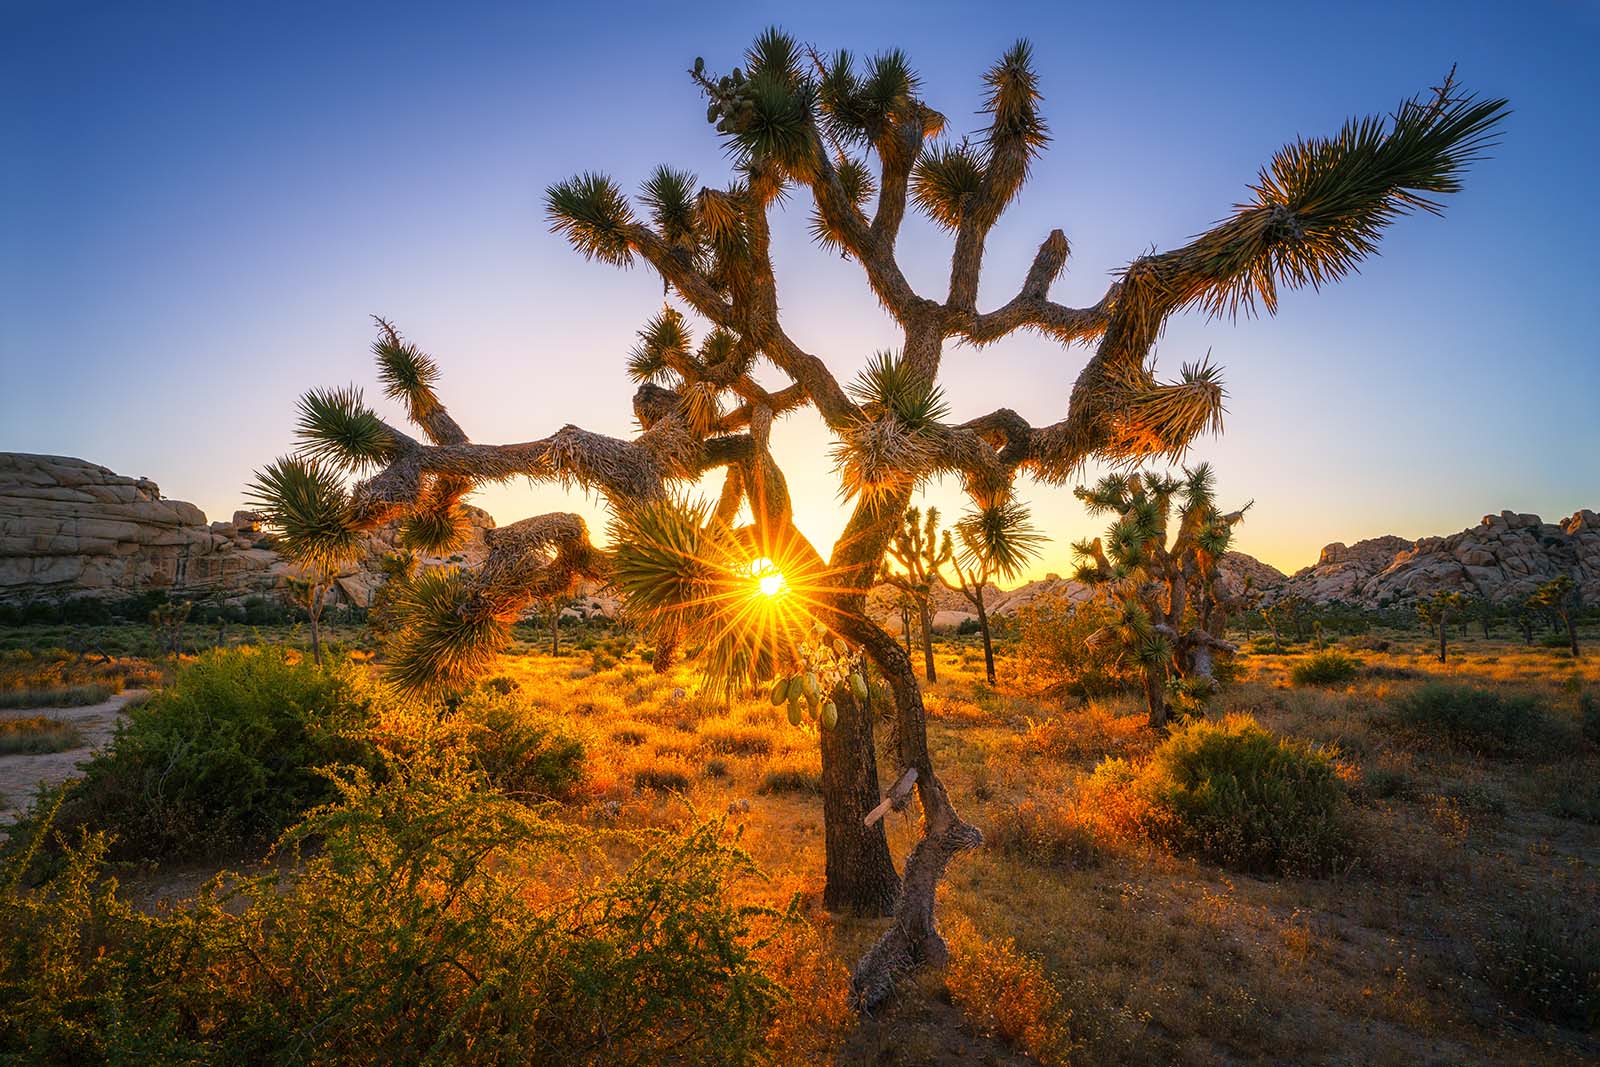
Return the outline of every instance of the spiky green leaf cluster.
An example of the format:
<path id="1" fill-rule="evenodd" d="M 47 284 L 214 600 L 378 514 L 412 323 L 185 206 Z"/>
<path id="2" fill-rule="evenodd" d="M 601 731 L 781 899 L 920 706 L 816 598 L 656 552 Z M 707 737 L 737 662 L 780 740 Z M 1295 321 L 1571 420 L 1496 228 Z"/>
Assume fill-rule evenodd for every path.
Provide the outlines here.
<path id="1" fill-rule="evenodd" d="M 405 402 L 411 417 L 416 421 L 424 421 L 439 405 L 434 389 L 439 377 L 439 369 L 436 362 L 420 350 L 414 343 L 404 340 L 395 329 L 386 322 L 379 320 L 380 336 L 371 347 L 377 360 L 379 377 L 384 386 L 386 398 Z"/>
<path id="2" fill-rule="evenodd" d="M 303 456 L 282 457 L 257 473 L 247 489 L 249 503 L 261 514 L 265 524 L 276 532 L 278 551 L 302 566 L 325 569 L 358 557 L 363 545 L 360 533 L 348 526 L 348 498 L 338 468 L 318 458 Z"/>
<path id="3" fill-rule="evenodd" d="M 933 381 L 917 374 L 899 354 L 887 351 L 878 351 L 871 357 L 850 388 L 851 395 L 859 403 L 890 415 L 910 432 L 926 429 L 942 421 L 949 414 L 942 390 Z"/>
<path id="4" fill-rule="evenodd" d="M 394 439 L 377 415 L 365 405 L 361 391 L 353 385 L 345 388 L 310 390 L 302 397 L 298 406 L 297 434 L 304 454 L 338 466 L 347 471 L 356 472 L 389 462 L 394 453 Z"/>
<path id="5" fill-rule="evenodd" d="M 676 170 L 661 164 L 642 187 L 640 199 L 650 211 L 651 220 L 657 232 L 668 242 L 679 247 L 694 249 L 698 247 L 697 179 L 694 174 Z"/>
<path id="6" fill-rule="evenodd" d="M 447 556 L 464 542 L 469 526 L 466 514 L 459 506 L 451 505 L 446 507 L 424 507 L 411 512 L 400 524 L 397 539 L 399 544 L 406 549 L 435 556 Z"/>
<path id="7" fill-rule="evenodd" d="M 844 493 L 872 500 L 913 485 L 934 473 L 934 434 L 949 411 L 940 388 L 918 374 L 897 354 L 881 351 L 874 354 L 850 388 L 851 395 L 862 405 L 863 416 L 840 432 L 832 450 L 835 468 L 840 474 Z"/>
<path id="8" fill-rule="evenodd" d="M 660 384 L 672 377 L 674 362 L 680 362 L 688 354 L 692 339 L 682 314 L 669 306 L 652 318 L 638 334 L 639 342 L 630 354 L 627 367 L 629 375 L 636 383 L 652 382 Z"/>
<path id="9" fill-rule="evenodd" d="M 876 193 L 876 180 L 863 162 L 849 157 L 843 157 L 835 165 L 835 172 L 847 199 L 859 209 Z M 810 228 L 813 239 L 829 251 L 842 251 L 844 247 L 840 233 L 822 212 L 820 206 L 814 204 L 811 215 Z"/>
<path id="10" fill-rule="evenodd" d="M 857 72 L 854 56 L 846 49 L 836 52 L 826 66 L 818 87 L 818 99 L 830 134 L 844 144 L 879 144 L 887 132 L 911 116 L 921 82 L 903 51 L 895 49 L 878 54 L 868 60 L 863 71 Z"/>
<path id="11" fill-rule="evenodd" d="M 627 199 L 611 178 L 598 173 L 587 172 L 551 186 L 546 190 L 546 215 L 552 231 L 565 237 L 573 247 L 588 258 L 623 267 L 632 265 L 632 252 L 626 229 L 635 223 Z"/>
<path id="12" fill-rule="evenodd" d="M 963 563 L 977 573 L 1013 580 L 1039 555 L 1039 548 L 1047 538 L 1033 525 L 1028 507 L 1019 500 L 1009 498 L 967 511 L 957 523 L 956 530 L 963 547 Z"/>
<path id="13" fill-rule="evenodd" d="M 974 148 L 966 140 L 956 145 L 934 145 L 925 150 L 917 163 L 912 175 L 910 190 L 914 204 L 941 227 L 953 231 L 959 227 L 967 208 L 982 190 L 984 173 L 983 162 Z"/>
<path id="14" fill-rule="evenodd" d="M 478 610 L 474 600 L 471 576 L 459 568 L 445 567 L 424 571 L 406 584 L 391 611 L 391 628 L 385 644 L 388 661 L 384 677 L 401 691 L 434 697 L 459 690 L 486 672 L 510 639 L 510 621 Z"/>

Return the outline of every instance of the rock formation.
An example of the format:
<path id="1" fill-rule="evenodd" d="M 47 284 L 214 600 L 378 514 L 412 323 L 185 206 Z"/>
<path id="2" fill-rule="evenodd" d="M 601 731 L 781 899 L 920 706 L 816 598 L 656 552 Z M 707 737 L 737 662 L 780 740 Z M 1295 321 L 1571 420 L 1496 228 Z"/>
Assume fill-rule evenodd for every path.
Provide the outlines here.
<path id="1" fill-rule="evenodd" d="M 1437 591 L 1458 591 L 1499 603 L 1520 601 L 1545 581 L 1565 573 L 1574 577 L 1585 603 L 1600 603 L 1600 516 L 1586 508 L 1557 524 L 1544 523 L 1539 516 L 1508 511 L 1485 516 L 1478 525 L 1455 534 L 1412 541 L 1393 536 L 1364 540 L 1348 547 L 1337 542 L 1324 548 L 1317 564 L 1297 572 L 1282 585 L 1282 592 L 1301 596 L 1316 604 L 1337 601 L 1364 608 L 1400 606 Z"/>
<path id="2" fill-rule="evenodd" d="M 188 597 L 227 601 L 282 591 L 286 578 L 299 572 L 272 549 L 272 541 L 249 512 L 236 512 L 231 521 L 208 523 L 204 514 L 192 504 L 163 498 L 155 482 L 118 475 L 106 468 L 76 458 L 0 452 L 0 601 L 60 600 L 78 597 L 123 598 L 159 589 Z M 395 530 L 390 528 L 373 533 L 365 559 L 347 566 L 336 578 L 336 600 L 365 607 L 382 578 L 376 564 L 382 553 L 394 549 Z M 484 556 L 483 531 L 494 527 L 493 519 L 479 509 L 468 507 L 473 529 L 457 556 L 472 564 Z M 449 561 L 424 557 L 424 565 L 439 565 Z"/>

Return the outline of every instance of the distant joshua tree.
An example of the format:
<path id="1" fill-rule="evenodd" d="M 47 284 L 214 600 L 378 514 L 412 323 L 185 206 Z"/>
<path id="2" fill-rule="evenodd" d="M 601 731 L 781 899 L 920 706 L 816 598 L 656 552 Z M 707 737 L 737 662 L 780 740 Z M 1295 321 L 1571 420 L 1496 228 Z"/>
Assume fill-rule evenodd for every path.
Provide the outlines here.
<path id="1" fill-rule="evenodd" d="M 957 582 L 951 583 L 940 571 L 939 578 L 949 588 L 960 593 L 975 609 L 984 650 L 986 676 L 989 686 L 997 685 L 991 630 L 986 600 L 989 583 L 996 578 L 1014 580 L 1028 563 L 1037 558 L 1038 546 L 1045 538 L 1032 526 L 1027 506 L 1015 499 L 1006 499 L 967 511 L 956 525 L 956 535 L 961 547 L 949 561 Z"/>
<path id="2" fill-rule="evenodd" d="M 1466 598 L 1459 592 L 1438 591 L 1428 598 L 1419 601 L 1417 607 L 1419 619 L 1428 630 L 1437 636 L 1439 643 L 1437 657 L 1440 663 L 1447 663 L 1448 625 L 1451 620 L 1461 617 L 1467 609 Z"/>
<path id="3" fill-rule="evenodd" d="M 1182 711 L 1204 705 L 1215 685 L 1214 657 L 1238 651 L 1223 635 L 1230 601 L 1217 587 L 1217 564 L 1230 543 L 1233 527 L 1243 519 L 1244 509 L 1223 515 L 1213 501 L 1214 474 L 1204 462 L 1178 478 L 1154 472 L 1107 476 L 1092 488 L 1079 487 L 1074 491 L 1092 513 L 1116 516 L 1105 536 L 1073 545 L 1080 560 L 1074 577 L 1083 583 L 1107 589 L 1117 609 L 1117 620 L 1091 639 L 1096 645 L 1113 645 L 1142 667 L 1150 726 L 1164 729 L 1174 701 Z"/>
<path id="4" fill-rule="evenodd" d="M 929 507 L 925 515 L 917 507 L 907 508 L 903 524 L 890 541 L 882 576 L 887 583 L 904 594 L 913 604 L 918 616 L 926 680 L 931 683 L 937 681 L 932 639 L 934 587 L 941 583 L 941 569 L 953 559 L 954 553 L 950 532 L 940 530 L 938 508 Z"/>
<path id="5" fill-rule="evenodd" d="M 878 667 L 893 697 L 896 770 L 914 773 L 923 834 L 897 875 L 881 824 L 863 818 L 880 800 L 872 720 L 847 685 L 835 694 L 837 726 L 821 731 L 827 907 L 895 918 L 852 975 L 858 1003 L 878 1004 L 906 969 L 948 957 L 934 918 L 935 891 L 952 859 L 983 839 L 957 812 L 932 765 L 917 675 L 901 644 L 869 618 L 865 601 L 915 490 L 932 478 L 953 474 L 979 506 L 1010 498 L 1018 475 L 1063 485 L 1091 460 L 1122 464 L 1183 455 L 1199 434 L 1220 429 L 1224 396 L 1219 369 L 1200 360 L 1168 382 L 1157 379 L 1151 352 L 1170 315 L 1193 308 L 1217 316 L 1277 307 L 1278 291 L 1333 283 L 1374 251 L 1385 227 L 1412 211 L 1436 212 L 1491 140 L 1507 104 L 1463 95 L 1452 78 L 1391 114 L 1349 121 L 1332 137 L 1296 140 L 1279 151 L 1227 217 L 1183 246 L 1133 258 L 1095 304 L 1073 309 L 1048 296 L 1068 261 L 1069 241 L 1059 229 L 1044 238 L 1016 293 L 989 310 L 978 307 L 987 239 L 1049 140 L 1031 46 L 1020 41 L 983 74 L 985 128 L 974 138 L 951 139 L 904 53 L 824 55 L 770 29 L 725 77 L 695 59 L 690 71 L 733 166 L 725 184 L 703 188 L 692 174 L 660 166 L 644 181 L 637 206 L 610 177 L 588 171 L 547 190 L 550 226 L 584 256 L 618 268 L 645 262 L 677 301 L 645 325 L 630 364 L 639 434 L 623 440 L 568 425 L 543 438 L 505 445 L 473 443 L 440 400 L 440 366 L 384 321 L 374 349 L 386 395 L 403 404 L 420 437 L 377 415 L 354 388 L 310 391 L 300 404 L 300 453 L 270 467 L 258 493 L 285 552 L 297 560 L 346 558 L 362 531 L 399 519 L 405 546 L 435 552 L 455 546 L 466 526 L 460 501 L 478 485 L 520 477 L 592 489 L 611 506 L 610 548 L 597 546 L 576 514 L 538 515 L 489 532 L 487 560 L 471 570 L 425 572 L 409 592 L 389 671 L 393 683 L 428 692 L 488 671 L 521 609 L 589 579 L 608 580 L 657 639 L 656 665 L 665 670 L 686 636 L 705 649 L 707 669 L 738 687 L 789 669 L 801 636 L 819 624 Z M 803 198 L 811 204 L 811 231 L 822 248 L 856 262 L 903 341 L 850 386 L 826 359 L 801 347 L 785 326 L 769 227 L 772 209 Z M 1022 330 L 1092 348 L 1058 422 L 1034 427 L 1009 407 L 952 423 L 936 401 L 946 345 L 963 358 L 990 358 L 987 347 Z M 827 557 L 795 527 L 788 485 L 769 448 L 773 420 L 809 406 L 834 434 L 837 474 L 851 514 Z M 948 286 L 932 297 L 914 290 L 896 252 L 909 207 L 953 237 Z M 716 471 L 724 480 L 715 506 L 691 507 L 673 493 Z M 789 589 L 755 612 L 752 589 L 779 588 L 772 567 Z M 774 390 L 756 380 L 758 362 L 787 383 Z M 572 411 L 592 409 L 594 398 L 573 396 Z"/>
<path id="6" fill-rule="evenodd" d="M 1576 625 L 1576 614 L 1578 607 L 1578 596 L 1576 584 L 1569 575 L 1561 575 L 1541 585 L 1528 599 L 1529 607 L 1549 612 L 1565 626 L 1571 654 L 1576 659 L 1581 657 Z"/>

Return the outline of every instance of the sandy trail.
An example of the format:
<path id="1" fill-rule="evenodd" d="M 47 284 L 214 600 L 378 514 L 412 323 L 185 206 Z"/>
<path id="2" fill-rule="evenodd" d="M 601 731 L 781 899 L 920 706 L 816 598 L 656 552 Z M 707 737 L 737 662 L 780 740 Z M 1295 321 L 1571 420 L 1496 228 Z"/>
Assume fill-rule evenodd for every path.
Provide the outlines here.
<path id="1" fill-rule="evenodd" d="M 86 742 L 80 747 L 55 753 L 0 755 L 0 824 L 13 823 L 29 806 L 40 783 L 55 785 L 72 776 L 80 765 L 111 738 L 126 706 L 130 701 L 144 695 L 145 690 L 129 689 L 102 703 L 74 708 L 8 709 L 0 711 L 0 721 L 41 716 L 75 724 Z"/>

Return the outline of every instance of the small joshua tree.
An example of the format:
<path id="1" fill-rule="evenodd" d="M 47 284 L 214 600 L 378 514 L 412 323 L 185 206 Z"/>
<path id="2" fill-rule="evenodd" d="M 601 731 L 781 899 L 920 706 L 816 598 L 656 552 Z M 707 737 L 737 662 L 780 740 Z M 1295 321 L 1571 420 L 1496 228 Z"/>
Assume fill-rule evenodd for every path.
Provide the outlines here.
<path id="1" fill-rule="evenodd" d="M 588 579 L 612 581 L 636 619 L 650 618 L 662 670 L 687 635 L 710 650 L 705 663 L 742 688 L 788 668 L 793 644 L 749 591 L 781 573 L 790 593 L 765 599 L 826 626 L 876 666 L 892 694 L 895 770 L 915 783 L 923 835 L 896 873 L 881 823 L 864 819 L 880 798 L 872 718 L 843 686 L 835 729 L 820 731 L 827 907 L 894 917 L 851 976 L 859 1004 L 879 1004 L 905 969 L 948 958 L 933 916 L 937 887 L 955 856 L 982 843 L 982 834 L 959 815 L 931 762 L 921 690 L 907 652 L 867 615 L 866 600 L 914 492 L 934 476 L 955 475 L 975 502 L 1009 498 L 1020 474 L 1048 485 L 1066 484 L 1091 459 L 1119 463 L 1183 454 L 1200 433 L 1219 429 L 1224 395 L 1218 369 L 1201 361 L 1167 382 L 1156 377 L 1152 348 L 1172 314 L 1276 310 L 1279 290 L 1325 285 L 1353 270 L 1397 218 L 1417 210 L 1433 212 L 1491 140 L 1507 105 L 1462 95 L 1452 78 L 1384 118 L 1351 120 L 1334 136 L 1298 140 L 1280 150 L 1227 218 L 1182 246 L 1135 257 L 1094 304 L 1074 309 L 1049 297 L 1071 251 L 1060 229 L 1043 239 L 1016 294 L 990 310 L 978 307 L 988 238 L 1050 140 L 1030 45 L 1019 41 L 982 75 L 985 128 L 973 139 L 951 140 L 904 52 L 822 54 L 776 29 L 764 32 L 725 77 L 697 58 L 689 71 L 732 163 L 726 182 L 702 188 L 696 176 L 662 165 L 646 178 L 636 203 L 608 176 L 587 171 L 546 190 L 549 224 L 583 256 L 618 268 L 646 262 L 676 301 L 646 325 L 630 364 L 639 434 L 623 440 L 568 425 L 543 438 L 501 445 L 472 442 L 439 397 L 440 366 L 383 321 L 375 349 L 386 394 L 404 406 L 420 437 L 377 415 L 354 388 L 308 392 L 300 407 L 301 453 L 267 469 L 261 498 L 290 558 L 344 557 L 360 532 L 400 518 L 407 547 L 446 551 L 463 533 L 462 498 L 480 484 L 522 477 L 585 488 L 603 496 L 614 515 L 610 548 L 595 545 L 578 515 L 540 515 L 489 532 L 487 561 L 470 571 L 431 570 L 412 585 L 388 673 L 395 683 L 427 692 L 462 683 L 490 668 L 520 610 Z M 806 197 L 814 237 L 825 250 L 854 261 L 901 335 L 902 346 L 850 386 L 787 331 L 773 256 L 770 212 Z M 1091 349 L 1057 421 L 1034 427 L 1009 407 L 951 422 L 934 402 L 946 349 L 974 354 L 1022 330 Z M 813 407 L 836 440 L 837 476 L 852 513 L 827 556 L 795 527 L 787 483 L 768 446 L 774 418 Z M 896 251 L 910 208 L 952 237 L 948 286 L 931 296 L 914 290 Z M 724 480 L 715 507 L 682 508 L 673 491 L 716 471 Z M 768 389 L 753 373 L 762 361 L 787 384 Z"/>
<path id="2" fill-rule="evenodd" d="M 318 564 L 308 564 L 303 567 L 302 575 L 286 577 L 286 582 L 290 592 L 301 605 L 307 616 L 309 640 L 313 661 L 320 665 L 322 661 L 322 651 L 320 627 L 328 596 L 333 587 L 336 572 L 329 566 Z"/>
<path id="3" fill-rule="evenodd" d="M 1239 607 L 1217 587 L 1217 564 L 1230 543 L 1233 527 L 1243 519 L 1244 509 L 1224 515 L 1213 504 L 1214 475 L 1208 463 L 1185 469 L 1182 478 L 1152 472 L 1108 476 L 1091 488 L 1080 486 L 1074 491 L 1092 513 L 1116 516 L 1105 536 L 1073 545 L 1080 560 L 1074 577 L 1086 584 L 1105 589 L 1118 612 L 1117 621 L 1090 638 L 1097 644 L 1113 644 L 1142 667 L 1150 726 L 1164 729 L 1174 703 L 1181 712 L 1202 708 L 1215 686 L 1214 659 L 1238 650 L 1223 637 L 1228 610 Z"/>
<path id="4" fill-rule="evenodd" d="M 1440 663 L 1447 663 L 1448 625 L 1451 620 L 1460 616 L 1466 607 L 1466 600 L 1462 593 L 1440 591 L 1427 598 L 1419 601 L 1417 607 L 1419 619 L 1426 628 L 1438 638 L 1437 658 Z"/>
<path id="5" fill-rule="evenodd" d="M 986 677 L 990 687 L 997 684 L 991 632 L 986 603 L 988 584 L 996 577 L 1014 580 L 1028 563 L 1037 557 L 1038 545 L 1045 539 L 1032 525 L 1026 505 L 1012 498 L 970 510 L 956 523 L 956 536 L 962 548 L 949 559 L 957 582 L 950 583 L 940 571 L 938 576 L 947 587 L 960 593 L 975 609 L 984 650 Z"/>
<path id="6" fill-rule="evenodd" d="M 1571 654 L 1575 660 L 1581 656 L 1576 625 L 1576 613 L 1578 606 L 1578 597 L 1576 583 L 1569 575 L 1561 575 L 1541 585 L 1528 599 L 1528 606 L 1549 612 L 1565 626 Z"/>
<path id="7" fill-rule="evenodd" d="M 908 597 L 917 613 L 923 653 L 925 679 L 931 683 L 937 681 L 932 639 L 934 587 L 941 583 L 941 569 L 955 557 L 950 532 L 940 530 L 938 508 L 929 507 L 925 515 L 913 506 L 906 511 L 903 525 L 889 544 L 888 556 L 900 569 L 885 565 L 882 579 Z"/>

